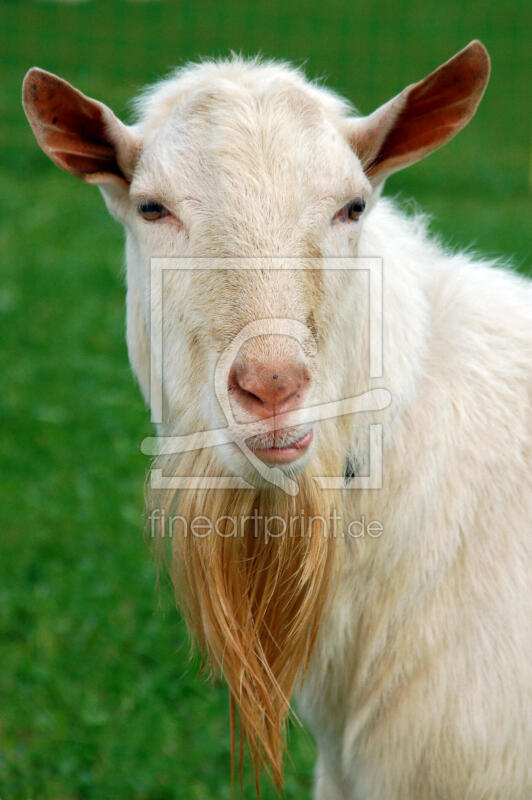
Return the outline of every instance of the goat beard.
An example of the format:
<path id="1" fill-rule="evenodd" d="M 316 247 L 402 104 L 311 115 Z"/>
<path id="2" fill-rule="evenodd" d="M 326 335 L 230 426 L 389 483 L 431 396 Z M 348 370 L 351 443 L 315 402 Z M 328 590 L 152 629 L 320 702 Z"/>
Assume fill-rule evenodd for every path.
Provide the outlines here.
<path id="1" fill-rule="evenodd" d="M 242 777 L 242 743 L 246 740 L 257 774 L 261 765 L 269 769 L 277 789 L 282 786 L 284 734 L 294 688 L 305 675 L 316 640 L 320 623 L 329 602 L 338 550 L 335 532 L 331 530 L 331 493 L 321 489 L 306 471 L 297 477 L 299 491 L 295 498 L 269 485 L 257 489 L 175 490 L 163 493 L 158 504 L 162 518 L 179 520 L 172 530 L 172 578 L 190 631 L 198 640 L 205 662 L 215 676 L 220 670 L 228 685 L 231 702 L 231 742 L 233 775 L 235 759 L 235 704 L 238 710 L 240 729 L 240 773 Z M 179 458 L 178 473 L 211 477 L 220 476 L 220 466 L 208 451 L 198 451 Z M 329 454 L 339 449 L 328 446 L 327 453 L 314 455 L 312 469 L 314 475 L 339 475 L 341 467 Z M 193 519 L 200 523 L 200 536 L 190 534 Z M 214 528 L 205 535 L 206 518 Z M 177 474 L 174 463 L 165 473 Z"/>

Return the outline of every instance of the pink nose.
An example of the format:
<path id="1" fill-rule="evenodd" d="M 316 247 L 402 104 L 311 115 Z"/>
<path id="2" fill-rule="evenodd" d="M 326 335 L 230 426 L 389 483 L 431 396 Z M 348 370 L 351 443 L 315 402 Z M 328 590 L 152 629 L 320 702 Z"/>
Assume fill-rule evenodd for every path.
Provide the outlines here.
<path id="1" fill-rule="evenodd" d="M 259 417 L 264 418 L 294 410 L 301 406 L 310 384 L 310 374 L 305 366 L 296 362 L 287 362 L 271 364 L 252 359 L 235 363 L 230 371 L 229 380 L 229 389 L 233 396 L 243 408 Z"/>

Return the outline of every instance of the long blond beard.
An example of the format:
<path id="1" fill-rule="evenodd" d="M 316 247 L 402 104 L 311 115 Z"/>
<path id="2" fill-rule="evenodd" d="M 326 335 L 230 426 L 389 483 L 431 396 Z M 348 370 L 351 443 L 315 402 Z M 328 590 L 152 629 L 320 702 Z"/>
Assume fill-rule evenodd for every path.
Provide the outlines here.
<path id="1" fill-rule="evenodd" d="M 298 476 L 299 493 L 294 498 L 272 486 L 254 490 L 172 490 L 152 498 L 152 506 L 163 510 L 166 520 L 178 514 L 181 522 L 173 530 L 172 543 L 174 584 L 191 632 L 197 638 L 206 662 L 215 675 L 221 670 L 229 687 L 232 712 L 236 703 L 239 713 L 241 742 L 246 739 L 256 770 L 261 763 L 269 768 L 278 790 L 282 784 L 284 732 L 294 688 L 305 674 L 332 588 L 332 578 L 338 552 L 338 544 L 330 529 L 331 494 L 321 490 L 309 475 Z M 211 455 L 201 451 L 184 456 L 179 463 L 179 474 L 220 475 L 220 468 Z M 324 456 L 313 459 L 313 474 L 338 474 L 341 465 Z M 192 535 L 190 527 L 194 518 L 203 523 L 202 536 Z M 234 768 L 235 718 L 231 714 L 232 763 Z M 216 530 L 205 536 L 205 518 L 216 524 Z"/>

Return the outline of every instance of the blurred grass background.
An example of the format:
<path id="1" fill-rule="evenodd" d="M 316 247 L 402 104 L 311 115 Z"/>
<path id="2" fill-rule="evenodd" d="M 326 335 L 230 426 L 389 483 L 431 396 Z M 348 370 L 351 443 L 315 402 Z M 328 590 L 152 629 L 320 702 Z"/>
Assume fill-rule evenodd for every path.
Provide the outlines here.
<path id="1" fill-rule="evenodd" d="M 390 180 L 386 192 L 412 198 L 433 216 L 432 228 L 452 244 L 512 256 L 517 269 L 530 270 L 530 150 L 531 6 L 528 0 L 379 3 L 308 0 L 297 4 L 281 0 L 260 4 L 230 0 L 222 2 L 3 2 L 0 8 L 0 154 L 0 193 L 1 447 L 0 514 L 0 800 L 71 800 L 85 798 L 164 800 L 201 800 L 230 797 L 228 716 L 225 690 L 196 679 L 197 663 L 189 661 L 185 630 L 166 585 L 157 597 L 154 568 L 143 539 L 143 478 L 147 465 L 138 444 L 150 431 L 147 414 L 129 370 L 125 348 L 122 234 L 106 213 L 98 191 L 58 171 L 37 148 L 20 108 L 20 85 L 26 69 L 35 64 L 59 74 L 127 119 L 127 102 L 139 88 L 186 60 L 238 50 L 305 62 L 309 76 L 322 76 L 366 113 L 439 64 L 473 38 L 479 37 L 492 53 L 492 81 L 474 122 L 443 150 Z M 294 728 L 287 772 L 286 798 L 309 798 L 313 746 L 308 733 Z M 265 784 L 264 798 L 274 798 L 273 790 Z M 251 775 L 245 785 L 251 797 Z"/>

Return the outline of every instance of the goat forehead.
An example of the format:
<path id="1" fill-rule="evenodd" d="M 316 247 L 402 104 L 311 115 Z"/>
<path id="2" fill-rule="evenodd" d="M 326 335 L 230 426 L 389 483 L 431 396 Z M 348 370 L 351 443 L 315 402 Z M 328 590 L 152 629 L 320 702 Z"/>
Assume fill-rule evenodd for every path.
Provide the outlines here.
<path id="1" fill-rule="evenodd" d="M 162 96 L 146 109 L 145 146 L 134 183 L 140 194 L 160 196 L 163 202 L 189 197 L 200 202 L 193 208 L 192 219 L 203 222 L 202 237 L 224 242 L 230 252 L 237 250 L 270 254 L 316 250 L 321 202 L 332 197 L 339 201 L 359 193 L 366 183 L 359 163 L 341 132 L 341 119 L 347 107 L 333 95 L 306 82 L 297 72 L 276 68 L 207 65 L 157 91 Z M 304 249 L 298 246 L 299 239 L 306 242 Z"/>
<path id="2" fill-rule="evenodd" d="M 175 141 L 177 131 L 185 134 L 182 138 L 201 143 L 204 149 L 209 141 L 211 153 L 217 145 L 223 154 L 242 156 L 245 152 L 264 145 L 271 151 L 277 147 L 280 152 L 294 148 L 316 150 L 320 134 L 328 127 L 335 129 L 346 114 L 349 105 L 332 92 L 308 82 L 299 71 L 285 65 L 254 60 L 248 61 L 235 57 L 227 61 L 194 65 L 185 69 L 146 92 L 137 104 L 141 119 L 140 128 L 149 142 L 162 137 Z"/>
<path id="3" fill-rule="evenodd" d="M 301 71 L 288 64 L 267 61 L 257 58 L 247 60 L 234 55 L 232 58 L 213 62 L 209 61 L 189 65 L 176 71 L 172 76 L 147 89 L 136 102 L 137 111 L 143 128 L 158 127 L 175 112 L 176 108 L 186 105 L 195 96 L 215 95 L 224 92 L 234 97 L 238 94 L 258 95 L 273 94 L 281 90 L 295 89 L 321 107 L 328 116 L 339 118 L 346 115 L 351 109 L 350 104 L 330 90 L 309 82 Z"/>
<path id="4" fill-rule="evenodd" d="M 264 168 L 270 172 L 281 167 L 285 170 L 297 165 L 301 168 L 305 154 L 315 151 L 324 135 L 325 122 L 319 106 L 308 99 L 298 90 L 284 89 L 260 96 L 242 92 L 234 96 L 224 93 L 213 100 L 210 92 L 207 100 L 204 93 L 194 101 L 194 109 L 188 116 L 189 126 L 197 132 L 196 140 L 199 144 L 204 158 L 217 163 L 232 165 L 236 162 L 258 173 Z"/>
<path id="5" fill-rule="evenodd" d="M 182 195 L 209 197 L 225 206 L 236 193 L 250 209 L 254 199 L 263 203 L 268 202 L 275 208 L 281 205 L 297 207 L 298 203 L 330 195 L 357 183 L 359 178 L 356 160 L 339 131 L 314 100 L 305 96 L 299 89 L 283 86 L 260 96 L 239 90 L 234 97 L 227 88 L 203 89 L 178 108 L 168 120 L 147 138 L 145 157 L 141 161 L 141 170 L 147 178 L 168 187 L 176 186 Z"/>
<path id="6" fill-rule="evenodd" d="M 170 158 L 176 144 L 183 154 L 196 159 L 210 172 L 214 168 L 230 173 L 237 165 L 249 174 L 260 175 L 264 170 L 273 175 L 276 169 L 303 169 L 306 158 L 324 146 L 332 128 L 326 121 L 318 104 L 309 99 L 299 90 L 288 87 L 282 87 L 274 92 L 258 95 L 243 91 L 231 92 L 227 89 L 205 89 L 190 98 L 190 102 L 177 109 L 157 137 Z"/>

